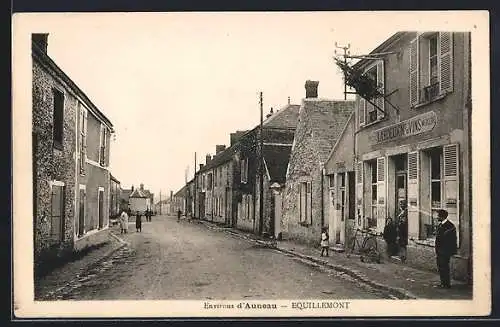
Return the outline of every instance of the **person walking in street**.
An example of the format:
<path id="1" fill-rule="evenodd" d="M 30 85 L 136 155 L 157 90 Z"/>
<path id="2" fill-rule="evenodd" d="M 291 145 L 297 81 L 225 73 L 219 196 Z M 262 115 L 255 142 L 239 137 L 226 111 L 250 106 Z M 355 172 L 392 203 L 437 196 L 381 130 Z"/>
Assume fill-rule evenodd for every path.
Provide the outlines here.
<path id="1" fill-rule="evenodd" d="M 435 246 L 437 266 L 440 276 L 440 284 L 436 285 L 436 287 L 445 288 L 451 288 L 450 277 L 450 260 L 453 255 L 457 253 L 457 238 L 456 227 L 452 222 L 448 220 L 448 211 L 441 209 L 437 211 L 437 218 L 439 222 L 436 233 Z"/>
<path id="2" fill-rule="evenodd" d="M 181 212 L 180 208 L 177 212 L 177 220 L 179 223 L 181 216 L 182 212 Z"/>
<path id="3" fill-rule="evenodd" d="M 120 216 L 120 224 L 121 234 L 127 233 L 128 229 L 128 223 L 129 217 L 126 211 L 124 210 L 123 210 Z"/>
<path id="4" fill-rule="evenodd" d="M 151 222 L 152 212 L 152 210 L 150 209 L 148 209 L 147 214 L 148 214 L 147 219 L 150 223 Z"/>
<path id="5" fill-rule="evenodd" d="M 138 210 L 137 212 L 136 217 L 136 232 L 141 232 L 142 230 L 142 219 L 141 214 Z"/>
<path id="6" fill-rule="evenodd" d="M 328 250 L 329 252 L 329 236 L 326 227 L 322 227 L 321 240 L 320 244 L 321 248 L 321 255 L 323 258 L 324 254 L 325 252 L 327 257 L 329 256 Z"/>
<path id="7" fill-rule="evenodd" d="M 406 202 L 401 200 L 399 203 L 399 209 L 400 211 L 397 218 L 398 224 L 397 228 L 398 234 L 398 244 L 400 248 L 399 252 L 400 254 L 401 262 L 405 264 L 407 257 L 408 233 L 407 209 Z"/>
<path id="8" fill-rule="evenodd" d="M 397 239 L 398 235 L 397 232 L 397 228 L 392 218 L 388 218 L 383 232 L 383 237 L 386 243 L 387 247 L 387 253 L 389 257 L 393 256 L 397 254 Z"/>

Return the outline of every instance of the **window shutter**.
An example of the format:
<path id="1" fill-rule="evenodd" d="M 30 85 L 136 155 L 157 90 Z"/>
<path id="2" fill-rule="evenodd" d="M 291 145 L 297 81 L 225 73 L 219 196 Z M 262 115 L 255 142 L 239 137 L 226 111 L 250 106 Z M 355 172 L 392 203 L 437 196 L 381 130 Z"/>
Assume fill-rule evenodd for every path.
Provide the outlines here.
<path id="1" fill-rule="evenodd" d="M 383 60 L 377 63 L 377 82 L 378 90 L 381 94 L 385 94 L 384 75 L 384 62 Z M 384 97 L 377 97 L 379 98 L 375 99 L 375 104 L 384 112 L 381 112 L 378 108 L 377 111 L 377 119 L 381 119 L 384 118 L 385 114 L 385 101 Z"/>
<path id="2" fill-rule="evenodd" d="M 409 82 L 409 86 L 410 100 L 411 106 L 415 106 L 418 102 L 419 96 L 419 39 L 420 39 L 418 35 L 417 38 L 410 43 L 410 55 Z"/>
<path id="3" fill-rule="evenodd" d="M 444 209 L 448 211 L 448 219 L 455 225 L 457 232 L 457 242 L 459 242 L 459 204 L 459 181 L 458 177 L 459 171 L 459 144 L 452 144 L 443 147 L 444 175 Z"/>
<path id="4" fill-rule="evenodd" d="M 408 233 L 409 237 L 418 238 L 419 232 L 419 151 L 413 152 L 408 152 L 408 162 L 407 193 L 407 197 L 408 201 L 407 205 Z"/>
<path id="5" fill-rule="evenodd" d="M 360 226 L 362 225 L 364 217 L 363 202 L 363 194 L 364 196 L 363 187 L 363 161 L 360 161 L 356 163 L 356 209 L 357 207 L 356 217 L 359 219 L 356 219 L 356 223 Z"/>
<path id="6" fill-rule="evenodd" d="M 449 92 L 453 91 L 453 34 L 449 32 L 439 32 L 439 55 L 440 59 L 439 63 L 440 85 L 440 93 Z"/>
<path id="7" fill-rule="evenodd" d="M 306 215 L 306 221 L 310 224 L 312 224 L 312 186 L 311 182 L 307 182 L 306 187 L 306 210 L 307 208 Z"/>
<path id="8" fill-rule="evenodd" d="M 377 159 L 377 198 L 378 196 L 377 203 L 377 230 L 381 232 L 385 226 L 386 210 L 386 189 L 385 185 L 386 175 L 386 170 L 385 157 L 381 157 Z"/>
<path id="9" fill-rule="evenodd" d="M 365 115 L 366 102 L 364 98 L 360 97 L 358 97 L 358 112 L 359 122 L 359 126 L 364 126 L 365 124 Z"/>

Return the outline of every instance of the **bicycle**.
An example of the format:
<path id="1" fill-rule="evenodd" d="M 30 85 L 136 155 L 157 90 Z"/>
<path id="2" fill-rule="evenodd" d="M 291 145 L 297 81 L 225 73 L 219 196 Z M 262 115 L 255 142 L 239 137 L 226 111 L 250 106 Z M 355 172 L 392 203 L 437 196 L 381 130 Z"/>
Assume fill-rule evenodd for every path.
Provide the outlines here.
<path id="1" fill-rule="evenodd" d="M 379 263 L 381 262 L 381 254 L 378 250 L 378 245 L 376 237 L 378 234 L 366 229 L 361 229 L 357 228 L 354 235 L 349 242 L 346 251 L 346 255 L 348 258 L 352 254 L 360 254 L 360 260 L 364 263 L 368 258 L 368 261 Z M 358 233 L 360 233 L 362 238 L 361 243 L 358 237 Z"/>

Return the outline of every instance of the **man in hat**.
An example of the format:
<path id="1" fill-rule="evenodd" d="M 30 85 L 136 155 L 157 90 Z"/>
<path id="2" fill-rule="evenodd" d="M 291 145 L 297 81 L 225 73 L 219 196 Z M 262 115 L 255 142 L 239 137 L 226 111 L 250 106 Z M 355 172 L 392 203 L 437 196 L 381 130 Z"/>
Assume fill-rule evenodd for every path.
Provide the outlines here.
<path id="1" fill-rule="evenodd" d="M 450 277 L 450 260 L 453 255 L 457 253 L 457 235 L 456 228 L 452 222 L 448 220 L 448 212 L 440 208 L 437 212 L 437 216 L 439 223 L 436 234 L 435 247 L 437 262 L 437 266 L 440 276 L 440 284 L 435 286 L 442 288 L 451 288 Z"/>

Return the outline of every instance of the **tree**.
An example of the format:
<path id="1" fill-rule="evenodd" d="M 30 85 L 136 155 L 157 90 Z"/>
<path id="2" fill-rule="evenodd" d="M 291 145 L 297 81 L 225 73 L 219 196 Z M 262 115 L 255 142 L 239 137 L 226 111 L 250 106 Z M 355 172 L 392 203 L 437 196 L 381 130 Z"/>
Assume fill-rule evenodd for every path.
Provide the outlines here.
<path id="1" fill-rule="evenodd" d="M 376 81 L 369 76 L 364 74 L 359 70 L 355 69 L 350 66 L 344 61 L 335 57 L 336 64 L 342 71 L 344 73 L 346 86 L 347 85 L 357 91 L 355 92 L 365 99 L 370 101 L 375 98 L 381 97 L 385 96 L 380 92 Z"/>

